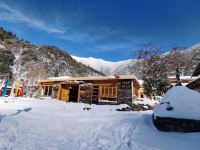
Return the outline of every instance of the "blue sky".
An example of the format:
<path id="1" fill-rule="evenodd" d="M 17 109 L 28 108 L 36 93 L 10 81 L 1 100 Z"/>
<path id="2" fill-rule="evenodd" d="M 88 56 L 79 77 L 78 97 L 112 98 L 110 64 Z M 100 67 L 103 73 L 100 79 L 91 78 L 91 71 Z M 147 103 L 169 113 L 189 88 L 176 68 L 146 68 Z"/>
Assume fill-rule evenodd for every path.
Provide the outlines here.
<path id="1" fill-rule="evenodd" d="M 45 44 L 57 46 L 73 55 L 84 57 L 94 57 L 112 61 L 122 60 L 134 57 L 131 52 L 141 48 L 145 43 L 152 42 L 159 44 L 163 47 L 163 52 L 168 50 L 175 45 L 184 46 L 189 47 L 200 42 L 200 1 L 188 0 L 0 0 L 0 26 L 14 33 L 19 37 L 29 41 L 35 44 Z"/>

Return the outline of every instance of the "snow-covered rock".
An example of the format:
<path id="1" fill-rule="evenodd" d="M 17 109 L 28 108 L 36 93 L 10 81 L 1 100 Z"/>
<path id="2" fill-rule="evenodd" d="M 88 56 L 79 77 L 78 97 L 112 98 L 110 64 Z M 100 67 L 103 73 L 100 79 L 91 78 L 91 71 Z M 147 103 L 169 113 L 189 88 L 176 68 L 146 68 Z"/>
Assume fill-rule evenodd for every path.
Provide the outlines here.
<path id="1" fill-rule="evenodd" d="M 154 116 L 163 117 L 179 118 L 186 119 L 193 119 L 200 120 L 200 95 L 199 93 L 184 86 L 175 86 L 166 93 L 161 101 L 160 105 L 157 106 L 154 110 Z M 168 110 L 166 109 L 170 107 L 173 109 Z"/>
<path id="2" fill-rule="evenodd" d="M 0 48 L 3 49 L 5 49 L 4 45 L 0 44 Z"/>

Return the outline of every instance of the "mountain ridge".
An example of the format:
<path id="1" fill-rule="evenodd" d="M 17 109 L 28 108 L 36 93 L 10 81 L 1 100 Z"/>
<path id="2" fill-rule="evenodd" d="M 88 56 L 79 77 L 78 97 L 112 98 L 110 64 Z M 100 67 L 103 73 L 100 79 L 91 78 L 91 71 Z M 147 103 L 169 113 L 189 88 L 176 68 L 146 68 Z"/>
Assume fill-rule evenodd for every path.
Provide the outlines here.
<path id="1" fill-rule="evenodd" d="M 141 78 L 141 70 L 137 70 L 137 68 L 135 67 L 136 63 L 140 60 L 136 59 L 129 59 L 120 61 L 112 62 L 114 61 L 109 61 L 97 58 L 89 57 L 88 58 L 80 57 L 72 55 L 73 58 L 77 60 L 77 61 L 89 66 L 107 75 L 115 75 L 113 74 L 126 75 L 134 74 L 139 78 Z M 198 43 L 189 48 L 185 49 L 184 51 L 180 51 L 184 56 L 185 57 L 189 57 L 190 61 L 195 64 L 191 68 L 191 70 L 189 70 L 190 73 L 185 73 L 185 75 L 191 75 L 191 73 L 192 71 L 198 62 L 199 61 L 200 63 L 200 53 L 197 52 L 200 52 L 200 43 Z M 162 56 L 166 56 L 170 54 L 170 51 L 161 54 Z M 197 61 L 194 63 L 192 59 L 195 57 L 197 57 Z M 194 56 L 193 53 L 197 54 L 197 56 Z M 174 73 L 170 73 L 171 76 Z M 184 75 L 184 72 L 183 73 Z"/>
<path id="2" fill-rule="evenodd" d="M 107 75 L 111 75 L 118 74 L 118 72 L 119 68 L 123 67 L 123 68 L 127 66 L 131 61 L 134 61 L 131 59 L 125 60 L 113 62 L 111 61 L 107 61 L 102 59 L 90 57 L 87 58 L 81 57 L 76 56 L 72 55 L 72 58 L 76 59 L 77 61 L 89 66 L 101 72 L 102 72 Z"/>
<path id="3" fill-rule="evenodd" d="M 0 27 L 0 74 L 10 74 L 11 79 L 13 75 L 18 79 L 28 79 L 34 81 L 36 81 L 40 79 L 44 79 L 49 77 L 60 76 L 73 76 L 71 77 L 80 76 L 95 76 L 104 75 L 104 74 L 96 70 L 77 61 L 70 56 L 67 52 L 60 49 L 54 46 L 44 45 L 35 45 L 30 42 L 18 39 L 15 35 L 7 31 Z"/>

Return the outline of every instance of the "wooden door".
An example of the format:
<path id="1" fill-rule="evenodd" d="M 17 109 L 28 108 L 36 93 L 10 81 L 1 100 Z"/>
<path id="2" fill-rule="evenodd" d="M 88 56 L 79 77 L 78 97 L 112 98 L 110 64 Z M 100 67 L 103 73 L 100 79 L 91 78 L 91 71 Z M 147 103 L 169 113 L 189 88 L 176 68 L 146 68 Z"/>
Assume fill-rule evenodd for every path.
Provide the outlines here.
<path id="1" fill-rule="evenodd" d="M 69 87 L 66 85 L 62 85 L 61 88 L 61 100 L 64 101 L 68 102 L 69 100 Z"/>

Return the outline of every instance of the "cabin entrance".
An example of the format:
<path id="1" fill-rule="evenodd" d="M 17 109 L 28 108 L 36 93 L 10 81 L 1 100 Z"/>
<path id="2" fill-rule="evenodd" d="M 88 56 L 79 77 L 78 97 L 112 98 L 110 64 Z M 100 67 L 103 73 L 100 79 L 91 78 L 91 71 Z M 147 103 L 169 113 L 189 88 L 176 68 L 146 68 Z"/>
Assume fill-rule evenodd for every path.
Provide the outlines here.
<path id="1" fill-rule="evenodd" d="M 69 102 L 78 102 L 78 95 L 79 89 L 79 85 L 71 85 L 69 88 L 69 92 L 70 90 L 69 95 Z"/>
<path id="2" fill-rule="evenodd" d="M 61 93 L 60 100 L 68 102 L 69 98 L 69 89 L 68 85 L 64 85 L 66 84 L 62 85 L 61 86 Z"/>
<path id="3" fill-rule="evenodd" d="M 93 88 L 92 99 L 92 103 L 94 104 L 98 104 L 99 88 L 98 86 L 94 86 Z"/>

